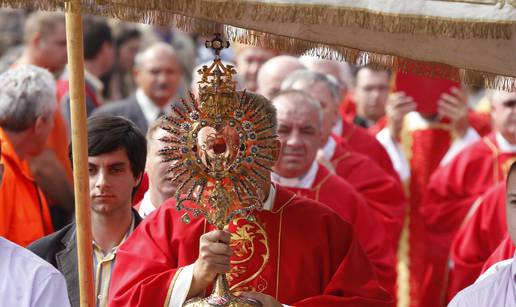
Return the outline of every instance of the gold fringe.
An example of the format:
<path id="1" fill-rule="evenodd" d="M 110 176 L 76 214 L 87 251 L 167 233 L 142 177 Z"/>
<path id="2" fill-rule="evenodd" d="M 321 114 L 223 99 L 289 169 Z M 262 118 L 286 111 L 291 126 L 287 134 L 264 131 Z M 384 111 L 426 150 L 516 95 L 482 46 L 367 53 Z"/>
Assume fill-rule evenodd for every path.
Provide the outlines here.
<path id="1" fill-rule="evenodd" d="M 403 14 L 388 13 L 359 8 L 326 5 L 308 4 L 265 4 L 257 1 L 229 0 L 224 1 L 214 0 L 144 0 L 83 0 L 84 11 L 95 14 L 100 10 L 104 12 L 111 11 L 110 16 L 117 18 L 122 17 L 119 12 L 131 10 L 136 11 L 141 17 L 164 20 L 168 17 L 157 17 L 163 13 L 167 15 L 178 14 L 210 20 L 217 18 L 223 22 L 227 21 L 246 20 L 258 22 L 293 23 L 311 25 L 328 25 L 340 27 L 355 27 L 382 32 L 396 33 L 427 34 L 458 39 L 510 39 L 512 35 L 511 27 L 514 21 L 491 21 L 471 19 L 461 19 Z M 20 6 L 37 8 L 62 7 L 63 1 L 53 0 L 34 1 L 20 0 L 1 0 L 4 4 L 12 6 Z"/>
<path id="2" fill-rule="evenodd" d="M 191 16 L 221 16 L 221 18 L 251 18 L 258 21 L 271 20 L 277 22 L 306 22 L 306 14 L 318 19 L 323 18 L 325 23 L 329 20 L 338 24 L 346 20 L 335 20 L 336 14 L 332 12 L 322 13 L 322 7 L 313 6 L 287 7 L 279 5 L 266 5 L 250 2 L 203 0 L 198 1 L 160 0 L 82 0 L 83 12 L 133 22 L 174 26 L 184 31 L 210 35 L 217 32 L 223 33 L 227 39 L 246 44 L 294 54 L 302 54 L 351 63 L 366 64 L 427 77 L 452 80 L 474 86 L 510 91 L 516 90 L 516 77 L 505 76 L 459 68 L 444 64 L 419 61 L 396 56 L 364 51 L 348 47 L 325 44 L 258 31 L 254 29 L 245 29 L 224 25 L 213 20 L 196 19 Z M 507 39 L 511 37 L 510 24 L 467 22 L 425 18 L 418 17 L 421 23 L 417 25 L 417 29 L 426 28 L 431 34 L 433 30 L 432 22 L 436 22 L 442 30 L 436 30 L 435 34 L 445 36 L 465 38 L 492 38 Z M 369 14 L 359 13 L 368 21 L 356 25 L 362 27 L 382 31 L 410 31 L 416 24 L 416 19 L 407 17 L 407 24 L 402 23 L 405 17 L 399 16 L 398 25 L 383 29 L 370 28 L 371 24 L 389 23 L 388 15 Z M 46 10 L 63 10 L 63 0 L 43 0 L 39 1 L 19 0 L 0 0 L 0 5 L 20 8 Z M 464 26 L 469 34 L 459 35 L 458 25 Z M 358 20 L 357 14 L 352 20 Z"/>

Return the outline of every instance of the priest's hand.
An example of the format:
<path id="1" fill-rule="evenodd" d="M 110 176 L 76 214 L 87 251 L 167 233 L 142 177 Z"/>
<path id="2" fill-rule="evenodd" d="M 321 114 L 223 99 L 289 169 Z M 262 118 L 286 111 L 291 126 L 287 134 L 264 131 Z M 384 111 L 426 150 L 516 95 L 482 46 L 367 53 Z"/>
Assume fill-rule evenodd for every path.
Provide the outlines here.
<path id="1" fill-rule="evenodd" d="M 395 141 L 399 141 L 400 137 L 400 133 L 403 125 L 403 120 L 404 116 L 408 113 L 416 110 L 416 104 L 412 97 L 408 96 L 403 92 L 397 92 L 390 95 L 387 101 L 386 106 L 387 127 L 388 127 L 391 136 Z"/>
<path id="2" fill-rule="evenodd" d="M 454 87 L 451 90 L 451 94 L 447 93 L 443 93 L 440 98 L 438 102 L 438 113 L 440 117 L 445 117 L 451 119 L 451 125 L 458 137 L 463 137 L 467 131 L 469 127 L 468 116 L 468 111 L 467 98 L 465 92 L 458 88 Z"/>
<path id="3" fill-rule="evenodd" d="M 239 295 L 246 298 L 248 298 L 253 299 L 260 302 L 262 305 L 262 307 L 280 307 L 284 306 L 280 303 L 274 298 L 268 295 L 262 293 L 256 292 L 244 292 Z"/>
<path id="4" fill-rule="evenodd" d="M 187 299 L 198 295 L 203 292 L 206 287 L 213 283 L 217 275 L 226 273 L 230 271 L 230 258 L 234 253 L 229 245 L 231 236 L 229 232 L 225 231 L 215 230 L 202 235 L 200 238 L 199 257 L 194 264 L 193 273 L 193 277 Z"/>

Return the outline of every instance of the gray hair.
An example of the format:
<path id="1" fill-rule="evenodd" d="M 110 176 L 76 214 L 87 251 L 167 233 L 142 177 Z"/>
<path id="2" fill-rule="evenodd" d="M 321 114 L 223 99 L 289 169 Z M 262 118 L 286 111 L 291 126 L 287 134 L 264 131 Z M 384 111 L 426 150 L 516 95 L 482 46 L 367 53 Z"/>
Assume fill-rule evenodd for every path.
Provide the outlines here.
<path id="1" fill-rule="evenodd" d="M 322 124 L 323 120 L 323 110 L 321 105 L 318 100 L 314 98 L 308 93 L 304 91 L 293 89 L 287 89 L 285 90 L 281 90 L 277 93 L 271 98 L 273 105 L 276 105 L 276 101 L 278 97 L 285 96 L 297 96 L 301 97 L 310 105 L 314 108 L 316 109 L 319 121 L 319 126 Z M 302 105 L 301 108 L 303 107 Z"/>
<path id="2" fill-rule="evenodd" d="M 307 70 L 297 70 L 292 73 L 283 81 L 281 86 L 281 90 L 286 90 L 292 88 L 295 83 L 299 82 L 308 86 L 314 85 L 320 82 L 324 84 L 330 91 L 333 98 L 335 102 L 340 102 L 342 98 L 339 83 L 333 76 L 313 71 Z"/>
<path id="3" fill-rule="evenodd" d="M 135 57 L 135 67 L 140 67 L 150 58 L 156 53 L 159 52 L 163 52 L 173 57 L 177 57 L 175 50 L 171 45 L 164 42 L 159 42 L 154 44 L 153 44 L 138 53 Z"/>
<path id="4" fill-rule="evenodd" d="M 351 87 L 353 77 L 350 65 L 345 61 L 343 56 L 338 52 L 334 50 L 330 49 L 329 52 L 333 55 L 328 59 L 323 59 L 310 56 L 304 55 L 300 57 L 300 61 L 310 70 L 328 74 L 322 67 L 325 66 L 330 65 L 337 69 L 337 75 L 332 75 L 332 77 L 336 78 L 339 84 L 343 85 L 347 87 Z M 314 54 L 322 54 L 316 50 L 311 52 L 317 52 Z"/>
<path id="5" fill-rule="evenodd" d="M 0 126 L 5 129 L 14 132 L 19 132 L 25 130 L 35 123 L 37 118 L 43 116 L 48 116 L 56 110 L 56 93 L 55 80 L 49 71 L 45 69 L 31 65 L 23 65 L 12 69 L 11 69 L 0 75 Z"/>

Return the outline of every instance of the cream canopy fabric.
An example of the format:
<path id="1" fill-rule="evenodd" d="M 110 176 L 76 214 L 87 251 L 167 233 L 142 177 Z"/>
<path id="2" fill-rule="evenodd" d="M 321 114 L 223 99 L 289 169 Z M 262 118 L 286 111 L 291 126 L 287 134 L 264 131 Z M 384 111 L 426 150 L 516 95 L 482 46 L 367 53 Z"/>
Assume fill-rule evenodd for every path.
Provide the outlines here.
<path id="1" fill-rule="evenodd" d="M 82 2 L 84 12 L 139 22 L 173 25 L 185 30 L 210 34 L 216 31 L 223 32 L 228 38 L 241 42 L 299 54 L 304 53 L 330 58 L 343 59 L 352 62 L 366 62 L 422 75 L 458 80 L 473 84 L 509 90 L 516 88 L 516 0 L 290 0 L 99 0 L 87 0 Z M 1 5 L 47 9 L 60 9 L 64 1 L 50 0 L 32 1 L 22 0 L 0 0 Z"/>

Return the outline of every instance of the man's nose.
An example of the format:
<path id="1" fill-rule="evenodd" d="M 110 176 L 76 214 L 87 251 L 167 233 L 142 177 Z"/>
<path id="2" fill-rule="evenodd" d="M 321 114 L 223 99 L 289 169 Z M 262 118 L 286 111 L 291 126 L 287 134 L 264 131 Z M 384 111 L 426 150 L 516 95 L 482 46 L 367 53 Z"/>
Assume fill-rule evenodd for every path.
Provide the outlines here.
<path id="1" fill-rule="evenodd" d="M 106 171 L 100 170 L 98 173 L 95 185 L 98 188 L 109 186 L 109 183 Z"/>
<path id="2" fill-rule="evenodd" d="M 289 146 L 300 146 L 303 144 L 303 140 L 301 135 L 298 131 L 294 130 L 287 136 L 286 140 L 286 144 Z"/>

